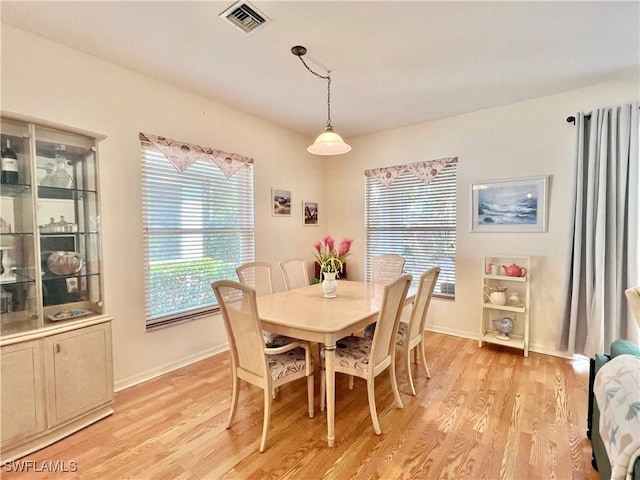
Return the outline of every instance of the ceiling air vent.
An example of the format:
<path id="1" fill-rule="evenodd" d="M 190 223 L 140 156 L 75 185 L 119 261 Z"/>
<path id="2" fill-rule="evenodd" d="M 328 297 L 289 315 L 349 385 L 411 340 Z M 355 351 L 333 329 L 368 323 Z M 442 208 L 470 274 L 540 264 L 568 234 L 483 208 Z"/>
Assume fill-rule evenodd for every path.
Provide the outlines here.
<path id="1" fill-rule="evenodd" d="M 236 3 L 220 14 L 220 17 L 230 23 L 237 28 L 247 34 L 251 33 L 258 29 L 268 22 L 270 22 L 270 19 L 260 12 L 257 8 L 245 1 L 236 2 Z"/>

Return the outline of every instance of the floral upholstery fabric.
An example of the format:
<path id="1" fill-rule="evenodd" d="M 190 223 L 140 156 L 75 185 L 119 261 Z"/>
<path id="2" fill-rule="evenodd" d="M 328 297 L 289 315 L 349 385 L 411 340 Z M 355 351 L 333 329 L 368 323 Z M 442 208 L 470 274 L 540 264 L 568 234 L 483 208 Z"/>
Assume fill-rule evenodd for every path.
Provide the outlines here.
<path id="1" fill-rule="evenodd" d="M 396 344 L 400 346 L 404 345 L 407 338 L 408 332 L 408 324 L 404 323 L 405 322 L 400 322 L 398 331 L 396 335 Z M 375 332 L 376 322 L 367 326 L 364 330 L 364 334 L 365 338 L 368 338 L 372 340 Z"/>
<path id="2" fill-rule="evenodd" d="M 302 371 L 306 368 L 305 350 L 299 347 L 284 353 L 271 355 L 267 355 L 267 358 L 272 378 L 274 381 L 295 373 Z"/>
<path id="3" fill-rule="evenodd" d="M 623 354 L 612 359 L 601 368 L 596 375 L 593 389 L 600 412 L 600 420 L 599 427 L 603 443 L 607 452 L 611 466 L 611 480 L 624 480 L 627 476 L 628 467 L 632 469 L 636 459 L 640 456 L 640 358 L 633 355 Z"/>
<path id="4" fill-rule="evenodd" d="M 358 369 L 364 372 L 368 370 L 369 359 L 372 340 L 368 338 L 356 336 L 349 336 L 339 340 L 336 345 L 335 356 L 335 360 L 336 364 L 345 367 Z M 320 352 L 324 357 L 324 349 Z"/>

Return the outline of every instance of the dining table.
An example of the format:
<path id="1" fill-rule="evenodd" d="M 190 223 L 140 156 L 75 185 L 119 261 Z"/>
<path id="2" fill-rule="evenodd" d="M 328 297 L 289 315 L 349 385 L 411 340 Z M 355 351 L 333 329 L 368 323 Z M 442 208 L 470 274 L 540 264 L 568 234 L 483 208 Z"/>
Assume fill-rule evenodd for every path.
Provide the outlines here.
<path id="1" fill-rule="evenodd" d="M 325 355 L 327 434 L 328 447 L 333 447 L 335 438 L 334 432 L 335 412 L 335 356 L 336 344 L 338 340 L 360 330 L 375 321 L 379 312 L 384 291 L 384 284 L 345 280 L 338 282 L 336 298 L 324 298 L 321 283 L 261 296 L 257 298 L 258 313 L 263 328 L 271 332 L 307 341 L 323 344 Z M 406 301 L 411 301 L 416 292 L 410 291 Z"/>

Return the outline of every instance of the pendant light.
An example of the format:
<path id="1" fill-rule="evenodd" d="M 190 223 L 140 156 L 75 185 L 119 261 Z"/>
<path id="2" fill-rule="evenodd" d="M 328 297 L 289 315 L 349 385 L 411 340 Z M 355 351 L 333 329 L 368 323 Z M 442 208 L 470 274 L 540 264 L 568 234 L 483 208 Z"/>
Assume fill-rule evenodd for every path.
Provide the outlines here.
<path id="1" fill-rule="evenodd" d="M 351 150 L 351 146 L 345 143 L 341 136 L 334 131 L 331 122 L 330 88 L 331 82 L 330 71 L 328 71 L 326 76 L 321 75 L 314 71 L 307 65 L 302 56 L 307 53 L 307 49 L 302 46 L 294 46 L 291 50 L 292 54 L 296 55 L 309 72 L 319 78 L 327 80 L 327 123 L 324 132 L 317 137 L 312 145 L 307 148 L 307 152 L 317 155 L 337 155 L 349 152 Z"/>

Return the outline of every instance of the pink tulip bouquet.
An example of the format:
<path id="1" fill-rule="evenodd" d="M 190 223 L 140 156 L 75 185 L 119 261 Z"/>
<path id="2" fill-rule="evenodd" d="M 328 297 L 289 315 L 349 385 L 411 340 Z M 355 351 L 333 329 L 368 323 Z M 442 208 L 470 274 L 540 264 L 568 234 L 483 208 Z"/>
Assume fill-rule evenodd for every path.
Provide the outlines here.
<path id="1" fill-rule="evenodd" d="M 344 238 L 339 244 L 337 248 L 336 247 L 334 239 L 329 235 L 325 235 L 313 245 L 315 250 L 314 255 L 319 265 L 322 272 L 342 272 L 344 262 L 349 255 L 353 239 Z"/>

